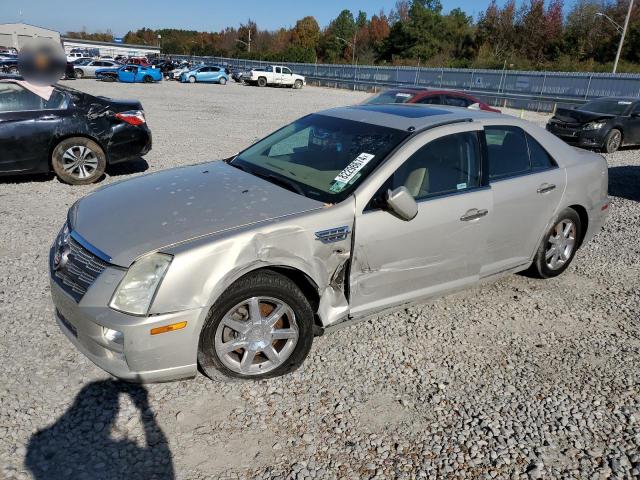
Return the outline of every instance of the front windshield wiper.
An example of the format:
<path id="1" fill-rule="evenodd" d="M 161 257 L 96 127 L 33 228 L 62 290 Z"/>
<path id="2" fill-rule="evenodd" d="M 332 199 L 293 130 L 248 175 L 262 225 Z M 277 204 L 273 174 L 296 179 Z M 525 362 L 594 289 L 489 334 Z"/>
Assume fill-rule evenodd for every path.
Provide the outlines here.
<path id="1" fill-rule="evenodd" d="M 289 180 L 284 177 L 271 173 L 261 173 L 246 166 L 240 163 L 232 162 L 231 161 L 230 165 L 241 170 L 258 177 L 266 180 L 270 182 L 278 185 L 288 190 L 301 195 L 305 196 L 303 191 L 301 187 L 294 182 Z"/>

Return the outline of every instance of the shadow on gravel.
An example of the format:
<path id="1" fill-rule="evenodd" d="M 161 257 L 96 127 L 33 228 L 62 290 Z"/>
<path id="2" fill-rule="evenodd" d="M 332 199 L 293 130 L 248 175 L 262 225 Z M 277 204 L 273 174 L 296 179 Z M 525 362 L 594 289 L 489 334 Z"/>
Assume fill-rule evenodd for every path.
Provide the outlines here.
<path id="1" fill-rule="evenodd" d="M 608 188 L 610 196 L 614 196 L 636 201 L 640 201 L 640 166 L 618 166 L 618 167 L 609 167 L 609 184 Z"/>
<path id="2" fill-rule="evenodd" d="M 110 176 L 121 176 L 135 174 L 144 172 L 149 169 L 149 164 L 143 157 L 138 157 L 129 161 L 108 166 L 106 173 Z"/>
<path id="3" fill-rule="evenodd" d="M 36 480 L 65 479 L 133 479 L 168 480 L 174 478 L 172 458 L 165 436 L 155 420 L 153 412 L 149 406 L 147 389 L 143 386 L 112 380 L 92 382 L 82 389 L 71 406 L 55 424 L 34 434 L 30 439 L 24 464 Z M 143 447 L 126 436 L 126 430 L 118 430 L 115 423 L 119 411 L 121 394 L 134 405 L 144 430 Z M 132 419 L 136 425 L 135 412 Z"/>

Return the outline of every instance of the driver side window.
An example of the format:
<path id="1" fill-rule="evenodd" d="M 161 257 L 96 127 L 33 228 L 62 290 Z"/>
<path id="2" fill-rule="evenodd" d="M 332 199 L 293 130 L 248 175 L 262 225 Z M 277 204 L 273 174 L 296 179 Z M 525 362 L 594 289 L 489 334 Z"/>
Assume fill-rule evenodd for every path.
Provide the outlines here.
<path id="1" fill-rule="evenodd" d="M 453 193 L 481 186 L 481 152 L 477 132 L 463 132 L 442 137 L 432 141 L 423 146 L 406 161 L 394 174 L 388 188 L 393 189 L 404 186 L 415 199 L 419 200 L 439 195 Z"/>

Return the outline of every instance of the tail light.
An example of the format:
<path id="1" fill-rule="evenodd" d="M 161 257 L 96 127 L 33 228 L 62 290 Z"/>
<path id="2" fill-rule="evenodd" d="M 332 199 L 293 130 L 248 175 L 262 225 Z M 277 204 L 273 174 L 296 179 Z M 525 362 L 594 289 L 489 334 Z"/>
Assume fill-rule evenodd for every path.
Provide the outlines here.
<path id="1" fill-rule="evenodd" d="M 139 110 L 134 111 L 128 111 L 117 113 L 115 116 L 116 118 L 134 126 L 138 126 L 142 125 L 146 123 L 144 112 Z"/>

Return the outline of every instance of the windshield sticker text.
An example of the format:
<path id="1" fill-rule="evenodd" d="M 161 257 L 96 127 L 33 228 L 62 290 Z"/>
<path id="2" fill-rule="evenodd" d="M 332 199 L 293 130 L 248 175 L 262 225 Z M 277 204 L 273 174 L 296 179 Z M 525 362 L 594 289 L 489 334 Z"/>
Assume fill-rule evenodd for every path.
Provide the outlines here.
<path id="1" fill-rule="evenodd" d="M 348 184 L 353 183 L 358 176 L 361 169 L 366 166 L 369 161 L 375 157 L 375 155 L 366 153 L 362 153 L 337 175 L 329 187 L 330 192 L 337 193 L 343 190 Z"/>

